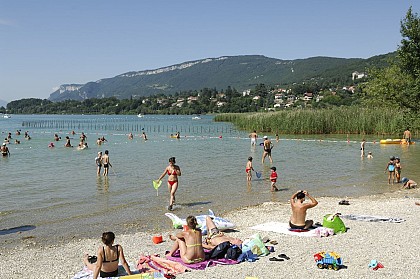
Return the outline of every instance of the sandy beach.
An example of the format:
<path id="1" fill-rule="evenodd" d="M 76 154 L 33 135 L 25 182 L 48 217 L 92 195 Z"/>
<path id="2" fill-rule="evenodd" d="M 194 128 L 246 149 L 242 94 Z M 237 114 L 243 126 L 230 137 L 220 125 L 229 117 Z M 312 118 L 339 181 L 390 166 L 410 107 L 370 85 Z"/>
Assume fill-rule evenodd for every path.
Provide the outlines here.
<path id="1" fill-rule="evenodd" d="M 258 232 L 262 236 L 278 242 L 275 246 L 275 252 L 254 262 L 245 262 L 237 265 L 212 267 L 202 271 L 194 271 L 177 275 L 177 278 L 244 278 L 248 276 L 262 278 L 412 278 L 418 277 L 420 268 L 419 253 L 418 222 L 420 214 L 420 206 L 415 205 L 415 201 L 419 201 L 420 189 L 411 189 L 387 194 L 357 198 L 347 198 L 351 205 L 339 205 L 340 198 L 326 197 L 316 197 L 316 193 L 312 193 L 318 200 L 320 205 L 308 211 L 308 218 L 321 223 L 324 215 L 334 213 L 381 216 L 406 219 L 401 223 L 384 223 L 359 221 L 343 219 L 348 231 L 342 234 L 322 238 L 314 237 L 302 237 L 271 232 L 258 231 L 251 229 L 252 226 L 273 221 L 288 222 L 290 213 L 289 197 L 284 197 L 281 202 L 267 202 L 257 206 L 238 209 L 223 216 L 237 225 L 236 230 L 228 234 L 244 239 Z M 87 253 L 94 254 L 101 243 L 99 235 L 97 239 L 74 239 L 63 245 L 55 245 L 39 247 L 32 238 L 22 239 L 22 246 L 11 250 L 2 250 L 0 256 L 0 278 L 71 278 L 82 269 L 82 254 Z M 157 245 L 151 242 L 152 234 L 141 232 L 129 235 L 117 235 L 116 242 L 123 246 L 127 260 L 133 265 L 141 254 L 157 254 L 164 255 L 165 250 L 169 250 L 172 243 L 167 240 L 169 234 L 175 231 L 169 228 L 161 233 L 166 241 Z M 322 251 L 335 251 L 341 256 L 346 267 L 338 271 L 318 269 L 313 258 L 314 254 Z M 285 254 L 291 258 L 283 262 L 269 261 L 269 258 L 281 253 Z M 385 267 L 375 271 L 367 267 L 373 258 L 377 260 Z"/>

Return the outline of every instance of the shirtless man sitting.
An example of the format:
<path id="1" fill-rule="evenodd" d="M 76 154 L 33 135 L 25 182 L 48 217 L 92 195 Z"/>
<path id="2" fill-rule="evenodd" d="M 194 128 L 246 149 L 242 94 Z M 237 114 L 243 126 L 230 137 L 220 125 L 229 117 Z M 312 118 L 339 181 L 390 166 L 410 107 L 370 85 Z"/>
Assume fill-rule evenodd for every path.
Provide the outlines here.
<path id="1" fill-rule="evenodd" d="M 292 195 L 290 201 L 291 205 L 292 213 L 289 224 L 292 229 L 309 229 L 313 224 L 313 220 L 306 220 L 306 211 L 310 208 L 315 207 L 318 203 L 313 197 L 309 195 L 307 191 L 303 191 L 301 190 Z M 304 203 L 305 199 L 306 195 L 311 201 L 307 203 Z"/>
<path id="2" fill-rule="evenodd" d="M 212 249 L 221 243 L 229 241 L 232 245 L 236 245 L 240 247 L 242 245 L 242 241 L 238 238 L 231 237 L 226 235 L 218 229 L 211 218 L 212 217 L 206 216 L 206 224 L 208 233 L 204 244 L 203 242 L 203 247 L 207 249 Z"/>

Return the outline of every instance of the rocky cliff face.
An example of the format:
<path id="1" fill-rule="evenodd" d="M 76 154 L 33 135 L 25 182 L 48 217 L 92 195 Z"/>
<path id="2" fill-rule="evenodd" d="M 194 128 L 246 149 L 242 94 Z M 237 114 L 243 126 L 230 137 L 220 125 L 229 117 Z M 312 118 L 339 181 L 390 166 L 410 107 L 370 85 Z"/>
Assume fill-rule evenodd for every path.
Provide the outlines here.
<path id="1" fill-rule="evenodd" d="M 79 91 L 84 85 L 82 84 L 62 84 L 64 85 L 60 85 L 58 89 L 52 93 L 51 93 L 49 98 L 50 100 L 59 101 L 69 99 L 72 99 L 68 97 L 71 95 L 77 94 L 79 97 L 80 93 Z M 83 98 L 81 95 L 80 97 L 83 99 Z"/>

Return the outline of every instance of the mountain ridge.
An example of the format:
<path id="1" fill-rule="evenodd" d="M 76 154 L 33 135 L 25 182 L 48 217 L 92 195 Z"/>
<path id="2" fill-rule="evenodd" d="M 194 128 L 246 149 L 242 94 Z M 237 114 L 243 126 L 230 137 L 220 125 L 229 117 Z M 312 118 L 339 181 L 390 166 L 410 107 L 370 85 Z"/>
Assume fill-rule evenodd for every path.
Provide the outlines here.
<path id="1" fill-rule="evenodd" d="M 83 84 L 66 84 L 60 85 L 59 89 L 50 94 L 49 101 L 60 101 L 69 99 L 78 100 L 83 100 L 91 98 L 101 98 L 114 96 L 120 99 L 135 98 L 159 94 L 167 95 L 182 91 L 197 90 L 204 88 L 226 88 L 230 86 L 240 90 L 244 90 L 263 83 L 269 86 L 294 83 L 312 79 L 325 79 L 332 75 L 336 78 L 344 80 L 351 80 L 351 73 L 355 71 L 364 72 L 370 65 L 381 65 L 393 53 L 375 56 L 367 59 L 357 58 L 338 58 L 321 56 L 302 59 L 288 60 L 267 57 L 262 55 L 250 55 L 224 56 L 194 60 L 150 70 L 132 71 L 126 72 L 110 78 L 105 78 Z"/>

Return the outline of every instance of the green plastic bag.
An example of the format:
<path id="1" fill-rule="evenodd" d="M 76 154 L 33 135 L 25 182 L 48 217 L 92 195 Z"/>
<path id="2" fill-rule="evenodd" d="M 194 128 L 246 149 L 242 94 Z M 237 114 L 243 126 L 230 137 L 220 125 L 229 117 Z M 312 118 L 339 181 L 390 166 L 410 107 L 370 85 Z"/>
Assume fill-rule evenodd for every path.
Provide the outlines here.
<path id="1" fill-rule="evenodd" d="M 247 241 L 245 241 L 242 245 L 242 253 L 244 253 L 248 251 L 249 250 L 254 254 L 258 255 L 259 256 L 264 256 L 269 254 L 270 253 L 268 249 L 265 246 L 260 235 L 258 233 L 251 236 L 251 238 Z"/>
<path id="2" fill-rule="evenodd" d="M 323 227 L 330 228 L 334 230 L 334 233 L 342 233 L 346 232 L 346 227 L 340 217 L 336 214 L 328 214 L 324 216 L 323 221 Z"/>

